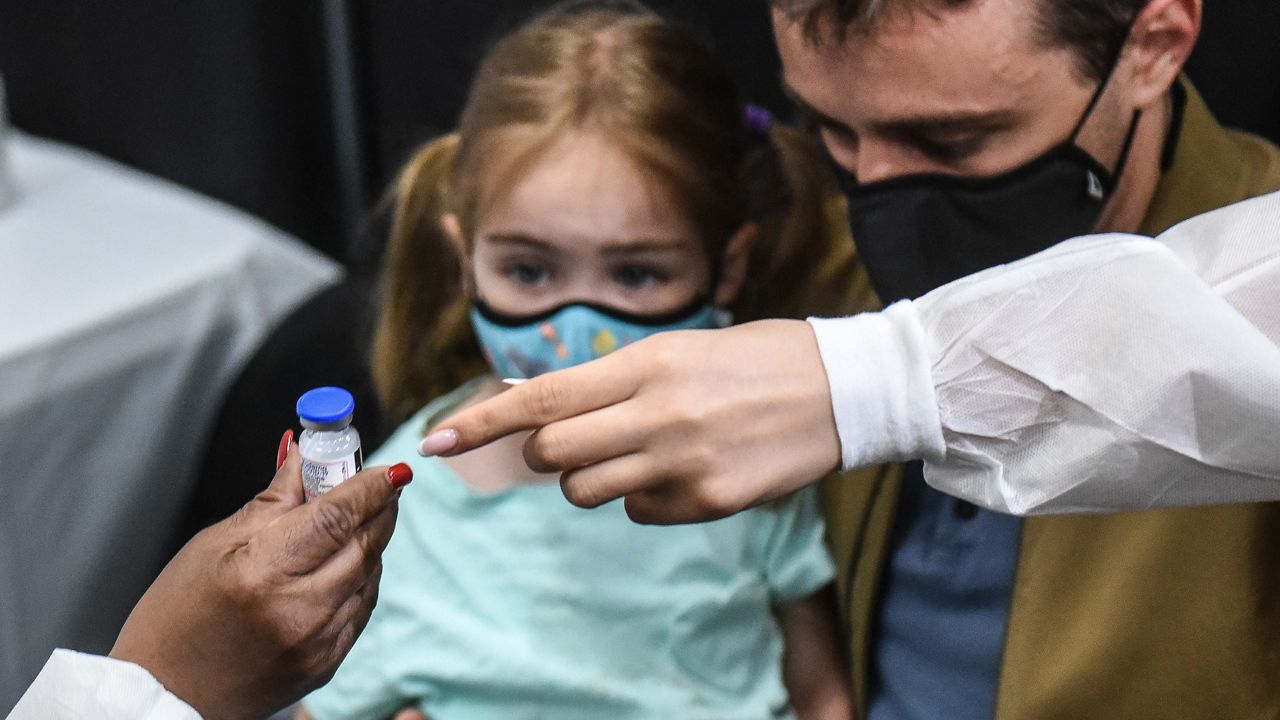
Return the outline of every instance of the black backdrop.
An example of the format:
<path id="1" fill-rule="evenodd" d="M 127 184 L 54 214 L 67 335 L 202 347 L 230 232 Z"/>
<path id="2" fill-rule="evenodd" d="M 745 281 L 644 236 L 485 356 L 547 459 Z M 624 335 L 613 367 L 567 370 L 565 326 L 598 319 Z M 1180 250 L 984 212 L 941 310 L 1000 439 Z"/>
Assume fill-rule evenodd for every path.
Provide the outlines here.
<path id="1" fill-rule="evenodd" d="M 226 201 L 264 217 L 329 252 L 338 251 L 337 178 L 331 147 L 332 137 L 319 5 L 303 1 L 201 0 L 186 2 L 143 2 L 80 0 L 0 0 L 0 70 L 8 87 L 12 122 L 22 130 L 80 145 Z"/>
<path id="2" fill-rule="evenodd" d="M 0 71 L 8 82 L 13 122 L 22 129 L 87 147 L 258 214 L 334 257 L 345 259 L 359 209 L 375 198 L 412 146 L 452 126 L 472 71 L 490 39 L 528 15 L 538 3 L 513 1 L 379 0 L 375 2 L 328 0 L 184 0 L 180 2 L 127 2 L 121 0 L 0 0 Z M 1203 40 L 1189 70 L 1223 121 L 1280 139 L 1280 2 L 1272 0 L 1208 0 Z M 742 84 L 745 96 L 785 114 L 763 0 L 656 0 L 653 6 L 682 20 L 716 50 Z"/>

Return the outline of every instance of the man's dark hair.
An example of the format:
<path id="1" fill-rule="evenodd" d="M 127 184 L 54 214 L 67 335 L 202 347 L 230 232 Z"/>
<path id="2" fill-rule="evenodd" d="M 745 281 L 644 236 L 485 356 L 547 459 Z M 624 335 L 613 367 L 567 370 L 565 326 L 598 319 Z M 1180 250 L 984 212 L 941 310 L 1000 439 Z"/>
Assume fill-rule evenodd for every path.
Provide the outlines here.
<path id="1" fill-rule="evenodd" d="M 1095 81 L 1101 81 L 1118 55 L 1126 39 L 1130 25 L 1149 0 L 1034 0 L 1038 5 L 1038 28 L 1043 42 L 1051 46 L 1071 48 L 1075 53 L 1080 74 Z M 802 23 L 811 39 L 817 40 L 832 28 L 824 23 L 835 22 L 834 30 L 841 34 L 852 25 L 870 25 L 888 6 L 898 3 L 909 3 L 923 10 L 967 5 L 973 0 L 769 0 L 772 6 L 780 10 L 791 19 Z"/>

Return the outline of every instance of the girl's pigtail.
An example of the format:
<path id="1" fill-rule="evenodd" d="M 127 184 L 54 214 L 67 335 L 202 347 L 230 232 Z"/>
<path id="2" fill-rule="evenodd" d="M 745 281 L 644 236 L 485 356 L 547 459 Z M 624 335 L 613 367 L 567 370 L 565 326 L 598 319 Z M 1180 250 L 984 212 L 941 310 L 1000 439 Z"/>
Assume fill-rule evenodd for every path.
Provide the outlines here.
<path id="1" fill-rule="evenodd" d="M 467 319 L 468 302 L 458 256 L 439 221 L 449 209 L 449 188 L 458 147 L 458 136 L 448 135 L 421 148 L 403 170 L 393 188 L 394 212 L 378 302 L 379 312 L 372 347 L 371 367 L 374 385 L 390 423 L 398 424 L 428 402 L 484 370 L 484 364 Z"/>

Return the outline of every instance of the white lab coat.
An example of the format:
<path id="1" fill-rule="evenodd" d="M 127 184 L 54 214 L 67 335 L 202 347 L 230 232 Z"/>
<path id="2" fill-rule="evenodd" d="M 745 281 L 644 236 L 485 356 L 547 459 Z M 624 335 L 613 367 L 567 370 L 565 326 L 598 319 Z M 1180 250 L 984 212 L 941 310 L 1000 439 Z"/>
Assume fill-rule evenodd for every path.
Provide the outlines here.
<path id="1" fill-rule="evenodd" d="M 1024 260 L 958 280 L 914 301 L 899 302 L 882 312 L 834 320 L 811 319 L 828 376 L 845 468 L 924 457 L 926 481 L 937 489 L 994 510 L 1021 515 L 1112 512 L 1164 507 L 1280 500 L 1280 192 L 1246 201 L 1189 220 L 1154 238 L 1112 234 L 1073 239 Z"/>
<path id="2" fill-rule="evenodd" d="M 148 671 L 133 663 L 60 649 L 55 650 L 41 672 L 8 716 L 9 720 L 202 720 L 198 713 L 163 687 Z"/>

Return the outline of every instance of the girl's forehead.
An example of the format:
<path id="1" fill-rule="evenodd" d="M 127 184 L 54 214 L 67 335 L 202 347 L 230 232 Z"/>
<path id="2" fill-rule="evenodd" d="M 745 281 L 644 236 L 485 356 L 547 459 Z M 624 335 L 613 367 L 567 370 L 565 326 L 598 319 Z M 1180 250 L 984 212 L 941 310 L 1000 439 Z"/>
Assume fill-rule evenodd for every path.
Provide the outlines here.
<path id="1" fill-rule="evenodd" d="M 598 132 L 576 131 L 560 137 L 504 188 L 498 188 L 487 208 L 477 219 L 476 227 L 479 237 L 499 235 L 532 237 L 546 242 L 607 245 L 643 241 L 666 244 L 687 243 L 696 247 L 699 241 L 696 226 L 674 193 L 657 175 L 640 166 L 624 150 Z"/>

